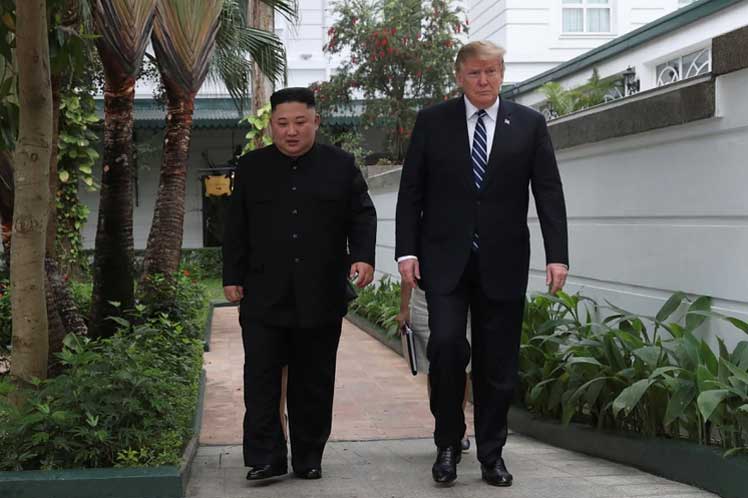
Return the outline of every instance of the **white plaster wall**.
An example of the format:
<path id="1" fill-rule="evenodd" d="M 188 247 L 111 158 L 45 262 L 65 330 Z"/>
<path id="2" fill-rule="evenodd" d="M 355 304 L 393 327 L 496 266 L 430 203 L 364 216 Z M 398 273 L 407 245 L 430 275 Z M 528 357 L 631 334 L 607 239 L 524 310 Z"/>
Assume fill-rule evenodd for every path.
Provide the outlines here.
<path id="1" fill-rule="evenodd" d="M 543 72 L 671 12 L 678 8 L 678 0 L 612 0 L 611 34 L 562 33 L 562 9 L 560 0 L 468 0 L 468 10 L 471 29 L 470 40 L 488 39 L 507 49 L 505 83 L 517 83 Z"/>
<path id="2" fill-rule="evenodd" d="M 231 158 L 235 146 L 243 144 L 243 134 L 242 130 L 222 129 L 198 129 L 193 131 L 188 168 L 188 175 L 186 184 L 185 213 L 183 240 L 183 247 L 188 248 L 202 247 L 202 204 L 200 179 L 200 169 L 208 168 L 210 163 L 217 165 L 223 164 Z M 158 189 L 163 130 L 136 130 L 138 143 L 147 145 L 149 152 L 145 154 L 140 154 L 138 160 L 138 190 L 133 215 L 133 236 L 135 249 L 144 249 L 148 238 Z M 88 221 L 82 230 L 84 247 L 94 248 L 98 213 L 99 191 L 82 193 L 82 200 L 91 210 Z M 94 170 L 95 180 L 100 181 L 101 175 L 100 164 Z"/>
<path id="3" fill-rule="evenodd" d="M 634 68 L 640 80 L 640 91 L 656 88 L 656 66 L 676 56 L 688 54 L 698 49 L 711 46 L 711 39 L 740 28 L 748 23 L 748 1 L 744 1 L 720 11 L 713 15 L 694 22 L 680 29 L 641 45 L 601 62 L 595 66 L 601 77 L 620 73 L 630 66 Z M 565 88 L 574 88 L 585 84 L 593 72 L 591 67 L 566 77 L 557 81 Z M 545 95 L 537 89 L 519 96 L 516 101 L 526 105 L 535 105 L 545 100 Z"/>

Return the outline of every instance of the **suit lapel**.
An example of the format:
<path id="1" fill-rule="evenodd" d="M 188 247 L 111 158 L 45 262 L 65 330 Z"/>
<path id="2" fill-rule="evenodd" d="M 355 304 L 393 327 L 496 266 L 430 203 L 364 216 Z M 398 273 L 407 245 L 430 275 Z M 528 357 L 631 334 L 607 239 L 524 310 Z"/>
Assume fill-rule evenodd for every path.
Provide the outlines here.
<path id="1" fill-rule="evenodd" d="M 453 130 L 455 134 L 454 141 L 456 151 L 464 151 L 460 156 L 461 161 L 456 166 L 462 170 L 462 177 L 466 188 L 470 191 L 475 191 L 475 187 L 473 179 L 471 154 L 466 116 L 466 110 L 464 96 L 461 96 L 454 100 L 451 119 L 455 126 Z"/>
<path id="2" fill-rule="evenodd" d="M 511 116 L 511 110 L 512 103 L 502 99 L 498 110 L 491 151 L 488 161 L 486 177 L 482 183 L 481 190 L 485 190 L 489 185 L 498 175 L 498 171 L 502 166 L 502 160 L 503 152 L 507 150 L 512 139 Z"/>

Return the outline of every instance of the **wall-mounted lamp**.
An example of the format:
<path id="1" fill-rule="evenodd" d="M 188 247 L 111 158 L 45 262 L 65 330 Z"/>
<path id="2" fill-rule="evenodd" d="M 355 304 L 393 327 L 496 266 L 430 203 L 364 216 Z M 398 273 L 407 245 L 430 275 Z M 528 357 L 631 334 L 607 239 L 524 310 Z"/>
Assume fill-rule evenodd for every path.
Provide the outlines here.
<path id="1" fill-rule="evenodd" d="M 634 94 L 640 92 L 640 81 L 636 76 L 636 72 L 633 67 L 629 66 L 622 74 L 624 87 L 624 92 L 626 96 Z"/>

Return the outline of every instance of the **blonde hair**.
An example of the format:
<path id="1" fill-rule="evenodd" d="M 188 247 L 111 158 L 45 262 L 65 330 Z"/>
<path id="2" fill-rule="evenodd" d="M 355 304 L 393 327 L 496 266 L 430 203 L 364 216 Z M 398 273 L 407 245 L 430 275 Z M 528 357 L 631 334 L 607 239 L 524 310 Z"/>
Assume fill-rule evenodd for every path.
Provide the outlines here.
<path id="1" fill-rule="evenodd" d="M 482 59 L 491 59 L 498 58 L 500 62 L 502 74 L 504 70 L 504 57 L 506 50 L 490 41 L 484 40 L 477 40 L 469 43 L 461 47 L 456 57 L 455 64 L 455 72 L 459 72 L 461 66 L 466 60 L 475 58 Z"/>

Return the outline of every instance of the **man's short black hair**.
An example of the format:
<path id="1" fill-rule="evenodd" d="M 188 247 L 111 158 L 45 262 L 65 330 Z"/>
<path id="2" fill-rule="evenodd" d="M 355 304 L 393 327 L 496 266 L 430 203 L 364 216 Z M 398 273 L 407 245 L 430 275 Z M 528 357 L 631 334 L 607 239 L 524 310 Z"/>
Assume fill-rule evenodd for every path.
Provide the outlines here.
<path id="1" fill-rule="evenodd" d="M 314 93 L 310 89 L 303 87 L 290 87 L 288 88 L 280 89 L 272 94 L 270 98 L 271 106 L 271 110 L 275 110 L 277 106 L 284 103 L 295 102 L 306 104 L 308 108 L 315 107 L 315 100 Z"/>

